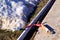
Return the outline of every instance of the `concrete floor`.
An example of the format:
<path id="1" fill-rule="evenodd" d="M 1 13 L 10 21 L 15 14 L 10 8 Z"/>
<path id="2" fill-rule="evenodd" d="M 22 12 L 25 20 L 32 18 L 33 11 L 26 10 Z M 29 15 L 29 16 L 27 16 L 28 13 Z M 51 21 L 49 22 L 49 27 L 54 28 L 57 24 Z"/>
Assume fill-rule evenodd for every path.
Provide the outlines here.
<path id="1" fill-rule="evenodd" d="M 39 28 L 37 33 L 35 37 L 34 36 L 34 40 L 60 40 L 60 0 L 56 0 L 53 6 L 43 21 L 44 22 L 46 22 L 49 26 L 53 28 L 56 33 L 54 34 L 50 34 L 45 32 L 45 31 L 40 28 Z"/>

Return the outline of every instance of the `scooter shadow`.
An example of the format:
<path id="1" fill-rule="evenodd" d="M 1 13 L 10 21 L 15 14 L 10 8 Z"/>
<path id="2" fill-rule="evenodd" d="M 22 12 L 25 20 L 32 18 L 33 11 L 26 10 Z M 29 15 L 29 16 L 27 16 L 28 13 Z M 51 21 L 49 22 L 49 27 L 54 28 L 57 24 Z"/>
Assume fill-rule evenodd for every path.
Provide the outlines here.
<path id="1" fill-rule="evenodd" d="M 50 31 L 51 32 L 53 33 L 51 34 L 55 34 L 56 33 L 52 27 L 47 24 L 43 25 L 46 26 Z"/>

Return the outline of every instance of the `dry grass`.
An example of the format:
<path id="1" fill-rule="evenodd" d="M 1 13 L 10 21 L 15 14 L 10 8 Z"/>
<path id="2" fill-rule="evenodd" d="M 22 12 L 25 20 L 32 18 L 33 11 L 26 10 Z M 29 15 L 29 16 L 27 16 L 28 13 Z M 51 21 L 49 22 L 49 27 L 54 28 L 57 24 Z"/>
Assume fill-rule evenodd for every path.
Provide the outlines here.
<path id="1" fill-rule="evenodd" d="M 3 30 L 0 29 L 0 40 L 16 40 L 23 31 L 24 30 L 17 31 L 13 31 L 15 32 Z"/>
<path id="2" fill-rule="evenodd" d="M 23 31 L 23 30 L 13 32 L 11 31 L 1 30 L 0 28 L 0 40 L 16 40 L 18 37 Z M 37 6 L 37 8 L 33 15 L 33 17 L 29 20 L 32 21 L 32 20 L 38 13 L 43 7 L 47 2 L 49 0 L 43 0 L 40 2 L 39 3 Z"/>
<path id="3" fill-rule="evenodd" d="M 49 0 L 42 0 L 38 3 L 37 8 L 33 14 L 33 15 L 30 20 L 31 23 L 32 19 L 34 19 L 39 12 L 44 6 L 48 1 Z"/>

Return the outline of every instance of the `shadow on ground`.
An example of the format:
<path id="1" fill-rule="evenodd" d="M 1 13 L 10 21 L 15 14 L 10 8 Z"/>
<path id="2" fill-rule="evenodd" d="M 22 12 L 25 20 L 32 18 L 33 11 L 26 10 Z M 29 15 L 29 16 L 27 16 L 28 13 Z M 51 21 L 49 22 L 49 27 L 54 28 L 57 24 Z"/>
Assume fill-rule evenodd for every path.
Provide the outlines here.
<path id="1" fill-rule="evenodd" d="M 55 34 L 56 33 L 52 27 L 47 24 L 43 25 L 45 26 L 49 29 L 52 34 Z"/>

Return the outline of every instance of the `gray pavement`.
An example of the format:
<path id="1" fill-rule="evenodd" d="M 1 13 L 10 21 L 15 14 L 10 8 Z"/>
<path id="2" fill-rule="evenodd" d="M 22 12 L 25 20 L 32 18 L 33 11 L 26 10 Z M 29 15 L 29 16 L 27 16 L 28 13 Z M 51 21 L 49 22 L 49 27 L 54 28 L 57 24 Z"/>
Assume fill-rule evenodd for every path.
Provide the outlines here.
<path id="1" fill-rule="evenodd" d="M 53 28 L 56 33 L 55 34 L 51 34 L 47 33 L 43 30 L 40 28 L 39 28 L 37 33 L 35 37 L 34 36 L 34 40 L 60 40 L 60 0 L 56 0 L 50 11 L 49 11 L 47 15 L 43 21 L 44 22 L 46 22 L 49 26 Z"/>

